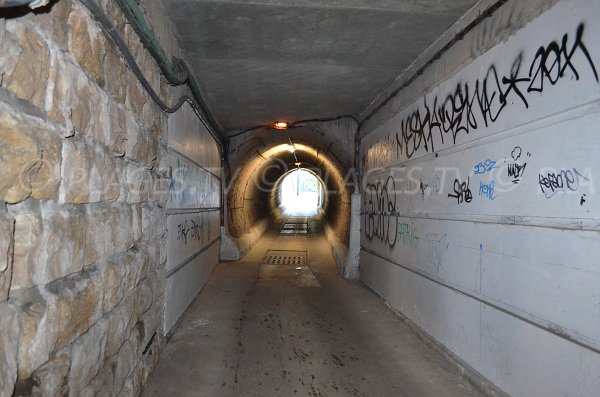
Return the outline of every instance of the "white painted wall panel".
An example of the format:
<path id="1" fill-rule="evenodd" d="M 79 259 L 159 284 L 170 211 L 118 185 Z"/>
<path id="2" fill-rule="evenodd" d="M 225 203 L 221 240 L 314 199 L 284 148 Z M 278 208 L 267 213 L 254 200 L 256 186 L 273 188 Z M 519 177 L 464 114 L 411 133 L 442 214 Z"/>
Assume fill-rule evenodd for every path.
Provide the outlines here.
<path id="1" fill-rule="evenodd" d="M 169 183 L 169 195 L 167 203 L 167 209 L 196 208 L 210 208 L 219 207 L 221 199 L 220 194 L 220 180 L 214 175 L 190 161 L 172 152 L 168 154 L 167 163 L 171 168 L 172 172 L 172 176 Z"/>
<path id="2" fill-rule="evenodd" d="M 600 356 L 597 354 L 491 308 L 483 306 L 482 315 L 482 339 L 481 370 L 488 375 L 489 379 L 504 386 L 504 390 L 511 396 L 568 396 L 572 397 L 589 396 L 598 396 L 600 388 Z"/>
<path id="3" fill-rule="evenodd" d="M 192 108 L 186 102 L 179 111 L 170 116 L 168 120 L 168 145 L 203 167 L 220 177 L 220 156 L 218 148 L 206 127 L 197 117 Z"/>
<path id="4" fill-rule="evenodd" d="M 165 312 L 165 330 L 170 330 L 201 289 L 206 283 L 210 274 L 217 263 L 220 247 L 217 241 L 174 274 L 166 279 Z"/>
<path id="5" fill-rule="evenodd" d="M 168 215 L 167 219 L 168 231 L 167 249 L 169 259 L 166 270 L 168 272 L 193 255 L 220 236 L 220 211 L 218 210 Z"/>
<path id="6" fill-rule="evenodd" d="M 399 101 L 410 104 L 361 140 L 364 178 L 362 229 L 361 279 L 398 310 L 466 363 L 512 396 L 600 396 L 600 255 L 600 194 L 600 96 L 600 3 L 592 0 L 563 0 L 443 82 L 438 82 L 422 97 Z M 477 28 L 463 39 L 479 41 Z M 439 61 L 455 56 L 451 48 Z M 539 67 L 544 57 L 546 68 Z M 494 14 L 488 23 L 496 23 Z"/>
<path id="7" fill-rule="evenodd" d="M 219 149 L 216 143 L 204 125 L 198 119 L 189 105 L 185 104 L 179 111 L 171 115 L 168 120 L 168 137 L 163 164 L 171 169 L 167 206 L 167 251 L 165 313 L 165 331 L 169 331 L 205 284 L 210 273 L 219 260 L 221 204 L 221 168 Z"/>

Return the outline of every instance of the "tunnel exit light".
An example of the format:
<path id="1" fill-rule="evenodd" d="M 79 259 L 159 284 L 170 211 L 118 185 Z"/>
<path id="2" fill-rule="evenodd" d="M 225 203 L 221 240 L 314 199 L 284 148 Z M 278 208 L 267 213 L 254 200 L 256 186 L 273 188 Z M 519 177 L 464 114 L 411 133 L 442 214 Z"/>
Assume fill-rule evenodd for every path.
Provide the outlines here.
<path id="1" fill-rule="evenodd" d="M 287 130 L 289 126 L 288 122 L 284 121 L 276 121 L 273 126 L 275 129 L 280 130 Z"/>

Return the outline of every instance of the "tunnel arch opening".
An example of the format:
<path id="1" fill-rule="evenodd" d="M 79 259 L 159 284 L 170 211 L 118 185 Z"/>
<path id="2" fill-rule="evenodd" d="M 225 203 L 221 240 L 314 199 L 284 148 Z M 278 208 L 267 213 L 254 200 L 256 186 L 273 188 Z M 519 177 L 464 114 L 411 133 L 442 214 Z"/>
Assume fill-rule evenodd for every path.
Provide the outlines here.
<path id="1" fill-rule="evenodd" d="M 248 150 L 238 156 L 238 161 L 233 163 L 233 175 L 226 192 L 226 234 L 238 248 L 240 258 L 270 226 L 285 218 L 281 206 L 282 201 L 278 191 L 285 177 L 299 168 L 314 175 L 319 181 L 322 191 L 321 203 L 318 213 L 322 226 L 329 240 L 347 246 L 349 239 L 351 200 L 354 186 L 350 167 L 326 149 L 306 143 L 293 143 L 294 150 L 290 151 L 290 143 L 281 143 L 258 149 L 249 145 Z"/>
<path id="2" fill-rule="evenodd" d="M 301 215 L 311 216 L 319 214 L 326 202 L 326 191 L 324 183 L 316 172 L 312 170 L 302 167 L 298 167 L 289 171 L 281 176 L 272 191 L 270 201 L 280 209 L 283 215 Z"/>

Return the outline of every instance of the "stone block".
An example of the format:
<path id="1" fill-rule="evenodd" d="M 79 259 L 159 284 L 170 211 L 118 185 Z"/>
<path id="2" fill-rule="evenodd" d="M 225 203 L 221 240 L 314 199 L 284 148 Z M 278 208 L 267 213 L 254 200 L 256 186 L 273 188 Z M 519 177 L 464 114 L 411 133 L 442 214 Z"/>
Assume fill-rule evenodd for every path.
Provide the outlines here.
<path id="1" fill-rule="evenodd" d="M 119 394 L 120 397 L 135 397 L 141 394 L 143 384 L 142 379 L 142 369 L 138 364 L 135 368 L 127 378 L 121 391 Z"/>
<path id="2" fill-rule="evenodd" d="M 42 285 L 80 271 L 83 267 L 85 236 L 85 210 L 79 206 L 63 206 L 47 201 L 29 200 L 9 207 L 10 212 L 15 220 L 14 233 L 15 234 L 13 272 L 11 290 L 27 288 L 37 285 Z"/>
<path id="3" fill-rule="evenodd" d="M 71 10 L 71 0 L 61 0 L 52 2 L 49 7 L 50 8 L 49 12 L 35 13 L 27 13 L 26 18 L 31 20 L 37 27 L 47 34 L 47 35 L 61 50 L 66 51 L 68 47 L 68 34 L 69 30 L 68 21 Z"/>
<path id="4" fill-rule="evenodd" d="M 31 377 L 32 381 L 31 397 L 45 397 L 68 396 L 68 376 L 71 364 L 71 353 L 69 349 L 64 349 L 52 355 L 54 356 L 34 372 Z"/>
<path id="5" fill-rule="evenodd" d="M 55 297 L 58 315 L 57 319 L 59 332 L 57 336 L 56 349 L 59 349 L 69 344 L 78 337 L 88 330 L 88 328 L 98 320 L 102 313 L 102 304 L 103 296 L 102 281 L 99 273 L 94 269 L 78 273 L 54 282 L 47 285 L 45 289 Z"/>
<path id="6" fill-rule="evenodd" d="M 136 333 L 132 333 L 131 337 L 123 344 L 120 350 L 115 357 L 114 364 L 115 362 L 114 380 L 115 390 L 122 390 L 128 376 L 136 366 L 138 357 L 136 353 L 136 347 L 139 342 L 139 338 Z M 119 392 L 118 395 L 122 395 Z"/>
<path id="7" fill-rule="evenodd" d="M 152 165 L 157 157 L 158 149 L 158 140 L 139 125 L 137 120 L 129 113 L 126 116 L 126 138 L 124 144 L 124 153 L 125 157 L 143 165 L 148 166 Z"/>
<path id="8" fill-rule="evenodd" d="M 107 145 L 114 156 L 121 157 L 125 155 L 125 144 L 127 139 L 126 132 L 126 127 L 125 112 L 122 107 L 119 106 L 113 102 L 109 102 L 109 115 L 108 119 L 110 123 L 110 137 Z"/>
<path id="9" fill-rule="evenodd" d="M 126 167 L 127 197 L 127 202 L 132 203 L 141 203 L 149 200 L 151 196 L 154 183 L 151 172 L 145 168 L 129 162 Z"/>
<path id="10" fill-rule="evenodd" d="M 0 145 L 0 166 L 3 170 L 3 176 L 0 182 L 0 199 L 10 203 L 20 202 L 30 196 L 41 199 L 56 199 L 60 177 L 60 138 L 54 131 L 30 118 L 16 114 L 15 109 L 2 105 L 0 109 L 0 141 L 4 144 Z"/>
<path id="11" fill-rule="evenodd" d="M 94 379 L 82 390 L 77 395 L 77 397 L 83 397 L 90 396 L 88 397 L 105 396 L 115 396 L 116 394 L 112 392 L 114 385 L 114 375 L 113 371 L 116 366 L 115 362 L 115 358 L 112 357 L 105 360 L 103 365 Z"/>
<path id="12" fill-rule="evenodd" d="M 126 289 L 127 276 L 128 270 L 119 260 L 121 256 L 117 256 L 114 260 L 110 260 L 98 266 L 102 279 L 102 285 L 104 290 L 103 297 L 103 313 L 107 313 L 113 309 L 126 295 L 128 292 Z"/>
<path id="13" fill-rule="evenodd" d="M 133 113 L 137 120 L 141 119 L 143 114 L 143 110 L 144 106 L 148 99 L 144 90 L 136 76 L 132 73 L 127 73 L 127 103 L 129 108 Z"/>
<path id="14" fill-rule="evenodd" d="M 138 242 L 142 239 L 142 211 L 140 206 L 138 205 L 133 205 L 132 208 L 132 216 L 133 214 L 132 220 L 133 222 L 132 229 L 134 237 L 134 241 L 137 243 Z"/>
<path id="15" fill-rule="evenodd" d="M 119 51 L 115 46 L 111 44 L 107 48 L 106 56 L 104 58 L 103 67 L 105 76 L 110 76 L 106 80 L 106 90 L 114 101 L 121 104 L 125 103 L 126 93 L 126 88 L 127 76 L 133 73 L 126 68 Z"/>
<path id="16" fill-rule="evenodd" d="M 135 241 L 135 236 L 133 232 L 133 211 L 130 205 L 116 204 L 105 204 L 103 203 L 89 206 L 85 220 L 85 255 L 84 264 L 88 265 L 100 260 L 108 258 L 115 254 L 126 251 L 134 245 Z"/>
<path id="17" fill-rule="evenodd" d="M 127 289 L 131 295 L 134 295 L 134 289 L 140 282 L 145 275 L 149 260 L 148 253 L 143 245 L 130 250 L 127 254 L 122 257 L 122 264 L 128 269 L 127 276 L 127 283 L 126 281 Z M 132 303 L 133 308 L 134 303 Z"/>
<path id="18" fill-rule="evenodd" d="M 115 158 L 103 148 L 89 145 L 79 138 L 72 138 L 64 141 L 62 149 L 63 167 L 62 183 L 60 189 L 60 198 L 62 203 L 83 203 L 116 200 L 120 195 L 119 175 Z"/>
<path id="19" fill-rule="evenodd" d="M 69 383 L 70 395 L 76 396 L 96 377 L 104 361 L 107 338 L 107 330 L 108 324 L 105 319 L 101 319 L 96 323 L 84 334 L 73 343 L 71 356 L 72 362 L 68 383 Z"/>
<path id="20" fill-rule="evenodd" d="M 48 293 L 44 290 L 37 287 L 25 290 L 18 290 L 11 294 L 11 301 L 17 305 L 21 313 L 20 318 L 20 333 L 18 339 L 18 360 L 19 364 L 18 375 L 21 389 L 30 389 L 31 374 L 44 363 L 48 361 L 51 354 L 55 351 L 60 328 L 60 308 L 54 295 Z"/>
<path id="21" fill-rule="evenodd" d="M 129 336 L 132 325 L 131 309 L 125 304 L 121 304 L 107 315 L 108 326 L 108 330 L 106 352 L 107 357 L 114 355 L 119 351 L 124 342 Z"/>
<path id="22" fill-rule="evenodd" d="M 0 55 L 0 65 L 6 65 L 3 71 L 3 76 L 0 80 L 0 86 L 5 87 L 16 96 L 29 102 L 38 107 L 43 106 L 48 78 L 50 53 L 46 43 L 43 38 L 29 27 L 24 25 L 16 20 L 11 20 L 6 23 L 6 31 L 2 39 L 7 43 L 0 45 L 0 52 L 7 51 L 7 56 L 14 56 L 15 60 L 8 60 Z"/>
<path id="23" fill-rule="evenodd" d="M 103 84 L 102 63 L 105 51 L 105 39 L 99 28 L 94 25 L 84 11 L 78 6 L 74 8 L 69 17 L 69 50 L 76 60 L 87 73 L 97 81 Z"/>
<path id="24" fill-rule="evenodd" d="M 151 240 L 163 236 L 166 232 L 166 210 L 158 205 L 142 205 L 142 235 L 144 240 Z"/>
<path id="25" fill-rule="evenodd" d="M 14 220 L 6 210 L 4 205 L 0 202 L 0 302 L 5 301 L 8 297 L 12 275 L 13 253 L 14 241 L 13 237 L 14 227 Z"/>
<path id="26" fill-rule="evenodd" d="M 0 348 L 0 397 L 8 397 L 12 396 L 12 392 L 17 378 L 17 354 L 18 346 L 17 342 L 19 338 L 19 311 L 12 305 L 4 302 L 0 304 L 0 346 L 3 348 Z"/>
<path id="27" fill-rule="evenodd" d="M 110 140 L 110 120 L 111 116 L 109 113 L 109 100 L 105 93 L 95 84 L 89 84 L 88 87 L 89 91 L 88 104 L 88 108 L 93 110 L 90 115 L 89 124 L 87 130 L 84 130 L 86 136 L 95 141 L 104 144 L 105 146 L 109 146 Z"/>
<path id="28" fill-rule="evenodd" d="M 136 287 L 132 295 L 133 298 L 132 303 L 132 315 L 134 319 L 139 319 L 151 306 L 154 301 L 154 296 L 155 292 L 158 293 L 157 289 L 158 287 L 158 280 L 157 273 L 155 272 L 147 275 Z"/>

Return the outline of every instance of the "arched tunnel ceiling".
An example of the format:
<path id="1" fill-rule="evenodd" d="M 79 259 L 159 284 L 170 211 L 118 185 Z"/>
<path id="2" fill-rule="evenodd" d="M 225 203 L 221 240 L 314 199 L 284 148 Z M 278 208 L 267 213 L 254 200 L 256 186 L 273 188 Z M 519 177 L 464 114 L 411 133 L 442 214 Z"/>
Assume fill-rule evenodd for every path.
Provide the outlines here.
<path id="1" fill-rule="evenodd" d="M 359 113 L 402 71 L 470 8 L 477 0 L 164 0 L 167 11 L 215 118 L 227 130 L 269 123 L 276 119 L 298 120 Z"/>

